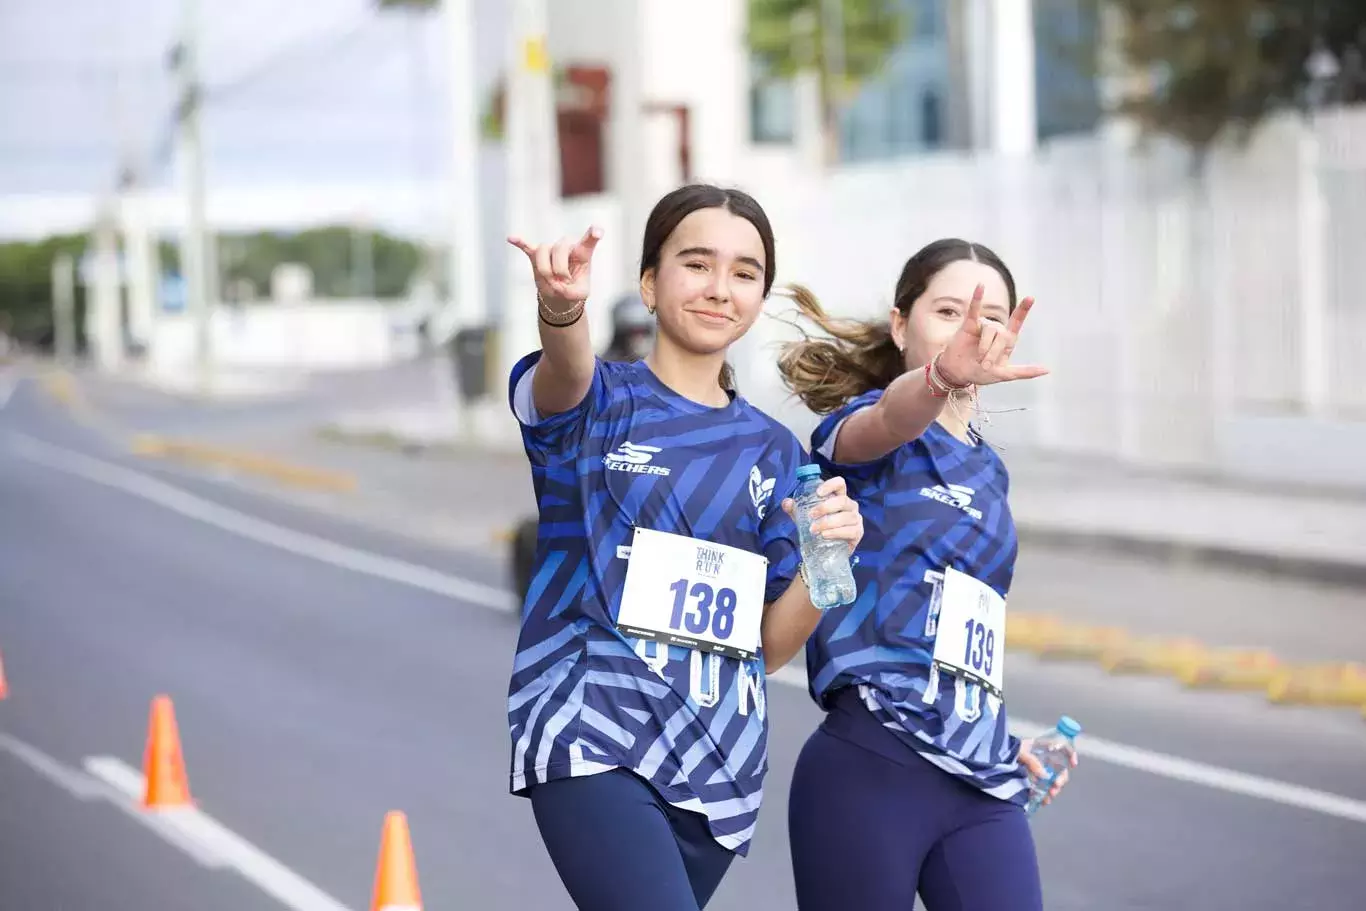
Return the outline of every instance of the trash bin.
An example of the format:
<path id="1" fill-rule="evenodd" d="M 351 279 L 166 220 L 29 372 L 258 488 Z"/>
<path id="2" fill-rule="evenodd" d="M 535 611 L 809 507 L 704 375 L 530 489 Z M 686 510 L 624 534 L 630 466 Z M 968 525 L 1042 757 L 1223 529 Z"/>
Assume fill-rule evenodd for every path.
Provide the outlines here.
<path id="1" fill-rule="evenodd" d="M 530 587 L 534 567 L 539 527 L 537 517 L 529 517 L 521 520 L 516 527 L 511 544 L 511 564 L 514 588 L 520 603 L 525 601 Z"/>
<path id="2" fill-rule="evenodd" d="M 450 344 L 459 392 L 464 401 L 470 402 L 488 395 L 488 366 L 490 330 L 488 326 L 472 326 L 458 330 L 453 337 Z"/>

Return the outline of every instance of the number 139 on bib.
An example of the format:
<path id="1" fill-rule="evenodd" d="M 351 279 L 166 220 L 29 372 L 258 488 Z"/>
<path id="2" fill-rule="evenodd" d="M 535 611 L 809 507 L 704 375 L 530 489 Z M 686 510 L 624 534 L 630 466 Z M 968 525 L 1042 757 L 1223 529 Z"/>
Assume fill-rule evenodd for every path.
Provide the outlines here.
<path id="1" fill-rule="evenodd" d="M 941 670 L 968 681 L 980 684 L 990 693 L 999 697 L 1003 696 L 1006 620 L 1006 604 L 1004 599 L 990 587 L 969 575 L 950 568 L 945 569 L 939 602 L 940 606 L 934 643 L 933 662 Z"/>

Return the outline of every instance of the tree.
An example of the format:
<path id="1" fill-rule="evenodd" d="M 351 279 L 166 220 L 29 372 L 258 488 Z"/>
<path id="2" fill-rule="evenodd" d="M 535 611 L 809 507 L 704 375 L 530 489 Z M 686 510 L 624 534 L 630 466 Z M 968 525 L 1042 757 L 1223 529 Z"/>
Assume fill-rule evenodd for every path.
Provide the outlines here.
<path id="1" fill-rule="evenodd" d="M 67 254 L 78 260 L 84 254 L 88 240 L 87 235 L 59 235 L 38 241 L 0 243 L 0 313 L 10 326 L 9 335 L 26 344 L 46 344 L 51 340 L 52 309 L 52 279 L 53 263 L 60 254 Z M 75 306 L 77 334 L 81 336 L 83 328 L 84 289 L 77 281 Z"/>
<path id="2" fill-rule="evenodd" d="M 757 63 L 771 76 L 786 79 L 814 69 L 819 79 L 822 129 L 827 164 L 838 159 L 839 115 L 843 106 L 863 82 L 878 74 L 902 39 L 905 25 L 898 0 L 748 0 L 747 44 Z"/>
<path id="3" fill-rule="evenodd" d="M 1127 80 L 1114 112 L 1133 117 L 1147 134 L 1164 134 L 1186 142 L 1201 163 L 1210 148 L 1227 130 L 1245 142 L 1267 116 L 1279 110 L 1366 100 L 1363 64 L 1366 59 L 1366 4 L 1360 0 L 1088 0 L 1115 9 L 1121 29 L 1118 49 L 1126 67 L 1141 77 Z"/>
<path id="4" fill-rule="evenodd" d="M 346 226 L 323 226 L 294 233 L 262 232 L 219 236 L 220 251 L 219 261 L 222 265 L 222 281 L 225 289 L 239 281 L 248 281 L 257 294 L 268 293 L 272 271 L 279 265 L 287 262 L 304 264 L 313 272 L 315 293 L 321 297 L 348 297 L 354 294 L 354 276 L 359 264 L 354 261 L 354 229 Z M 373 292 L 378 299 L 401 298 L 407 294 L 422 265 L 423 250 L 413 242 L 378 231 L 365 231 L 369 236 L 365 245 L 370 251 Z"/>

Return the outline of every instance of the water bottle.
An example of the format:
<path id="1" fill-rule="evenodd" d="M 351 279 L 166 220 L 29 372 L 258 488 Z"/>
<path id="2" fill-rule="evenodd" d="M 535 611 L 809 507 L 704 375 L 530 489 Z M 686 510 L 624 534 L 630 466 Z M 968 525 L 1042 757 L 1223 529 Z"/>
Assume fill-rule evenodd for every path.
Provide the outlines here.
<path id="1" fill-rule="evenodd" d="M 807 464 L 797 470 L 797 489 L 794 495 L 796 523 L 798 527 L 800 548 L 805 569 L 807 583 L 813 605 L 819 609 L 825 610 L 844 604 L 852 603 L 856 594 L 856 586 L 852 571 L 848 541 L 836 539 L 828 539 L 811 532 L 810 527 L 813 521 L 809 511 L 824 499 L 816 491 L 822 482 L 819 465 Z"/>
<path id="2" fill-rule="evenodd" d="M 1031 794 L 1025 813 L 1030 816 L 1039 809 L 1058 775 L 1071 767 L 1071 755 L 1075 748 L 1075 738 L 1081 733 L 1081 724 L 1065 715 L 1060 717 L 1055 729 L 1040 737 L 1032 744 L 1031 753 L 1040 759 L 1045 769 L 1044 777 L 1037 780 L 1031 779 Z"/>

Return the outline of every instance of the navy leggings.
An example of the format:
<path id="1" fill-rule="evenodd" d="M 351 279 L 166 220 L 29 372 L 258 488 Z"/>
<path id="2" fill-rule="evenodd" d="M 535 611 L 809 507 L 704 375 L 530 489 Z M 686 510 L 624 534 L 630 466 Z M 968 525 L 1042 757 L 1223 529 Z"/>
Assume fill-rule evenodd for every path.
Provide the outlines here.
<path id="1" fill-rule="evenodd" d="M 566 889 L 580 911 L 699 911 L 707 905 L 735 855 L 713 839 L 703 816 L 667 804 L 647 782 L 630 771 L 618 769 L 585 777 L 560 779 L 536 785 L 529 794 L 542 839 Z"/>
<path id="2" fill-rule="evenodd" d="M 869 731 L 836 708 L 807 741 L 796 763 L 789 802 L 789 834 L 799 911 L 912 911 L 918 891 L 926 911 L 1042 911 L 1041 886 L 1032 836 L 1022 807 L 994 798 L 935 767 L 885 730 Z M 890 739 L 887 748 L 874 750 L 858 743 L 877 734 Z"/>

